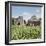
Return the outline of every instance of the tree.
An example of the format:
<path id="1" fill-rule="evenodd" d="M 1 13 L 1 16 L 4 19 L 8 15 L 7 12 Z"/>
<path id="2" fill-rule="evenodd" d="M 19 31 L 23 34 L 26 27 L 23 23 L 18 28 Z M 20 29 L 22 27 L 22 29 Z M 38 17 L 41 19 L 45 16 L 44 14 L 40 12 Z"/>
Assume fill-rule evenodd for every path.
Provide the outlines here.
<path id="1" fill-rule="evenodd" d="M 41 18 L 39 18 L 40 24 L 41 22 Z"/>
<path id="2" fill-rule="evenodd" d="M 41 18 L 39 18 L 39 21 L 41 21 Z"/>
<path id="3" fill-rule="evenodd" d="M 24 19 L 24 24 L 26 24 L 26 21 Z"/>
<path id="4" fill-rule="evenodd" d="M 12 17 L 12 23 L 14 26 L 14 19 Z"/>

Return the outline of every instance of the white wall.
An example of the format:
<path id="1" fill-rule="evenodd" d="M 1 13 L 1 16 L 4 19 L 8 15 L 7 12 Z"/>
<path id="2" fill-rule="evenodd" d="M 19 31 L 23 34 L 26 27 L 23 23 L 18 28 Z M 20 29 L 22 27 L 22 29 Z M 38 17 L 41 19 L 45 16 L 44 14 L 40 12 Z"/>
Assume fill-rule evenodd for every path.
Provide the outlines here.
<path id="1" fill-rule="evenodd" d="M 0 0 L 0 46 L 7 46 L 3 43 L 5 43 L 5 39 L 4 41 L 5 37 L 5 1 L 8 1 L 6 0 Z M 29 44 L 19 45 L 15 45 L 18 46 L 45 46 L 46 44 L 46 43 L 40 43 L 36 44 Z M 15 0 L 18 1 L 22 1 L 35 2 L 42 2 L 46 3 L 46 0 Z M 8 0 L 11 1 L 16 1 L 14 0 Z M 13 45 L 12 44 L 12 46 L 13 46 Z"/>

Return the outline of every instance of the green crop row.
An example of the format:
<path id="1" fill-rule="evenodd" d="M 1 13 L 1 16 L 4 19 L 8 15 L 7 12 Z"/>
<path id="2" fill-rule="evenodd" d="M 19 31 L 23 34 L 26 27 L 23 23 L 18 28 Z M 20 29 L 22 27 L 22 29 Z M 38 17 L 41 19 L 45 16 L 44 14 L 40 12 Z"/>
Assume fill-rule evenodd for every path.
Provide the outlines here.
<path id="1" fill-rule="evenodd" d="M 21 26 L 16 25 L 12 25 L 11 28 L 11 32 L 10 30 L 11 39 L 14 40 L 24 39 L 22 40 L 27 39 L 34 39 L 41 38 L 41 27 L 39 26 L 35 26 L 37 27 L 33 26 L 32 27 L 30 26 L 25 26 L 19 25 Z"/>

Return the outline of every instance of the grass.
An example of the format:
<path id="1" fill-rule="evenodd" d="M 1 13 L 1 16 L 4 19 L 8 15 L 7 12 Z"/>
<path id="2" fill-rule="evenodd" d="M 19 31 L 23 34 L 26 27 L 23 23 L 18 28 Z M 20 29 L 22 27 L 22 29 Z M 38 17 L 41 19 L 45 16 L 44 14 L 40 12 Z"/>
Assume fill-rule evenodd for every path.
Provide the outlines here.
<path id="1" fill-rule="evenodd" d="M 39 26 L 35 26 L 37 27 L 33 26 L 32 27 L 30 26 L 25 26 L 19 25 L 21 26 L 16 25 L 12 25 L 11 28 L 10 34 L 11 36 L 12 41 L 13 40 L 17 40 L 24 39 L 22 40 L 27 39 L 34 39 L 41 38 L 41 27 Z"/>

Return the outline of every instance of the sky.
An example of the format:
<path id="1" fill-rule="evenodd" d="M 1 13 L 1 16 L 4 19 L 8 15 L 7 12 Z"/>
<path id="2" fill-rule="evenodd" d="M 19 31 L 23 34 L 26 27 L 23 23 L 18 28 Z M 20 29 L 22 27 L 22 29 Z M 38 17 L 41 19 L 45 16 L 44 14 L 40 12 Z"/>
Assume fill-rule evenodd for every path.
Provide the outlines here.
<path id="1" fill-rule="evenodd" d="M 23 19 L 27 21 L 27 20 L 31 18 L 31 16 L 36 15 L 38 18 L 41 17 L 41 7 L 31 7 L 19 6 L 12 6 L 12 17 L 18 18 L 16 17 L 21 16 L 23 16 Z"/>

